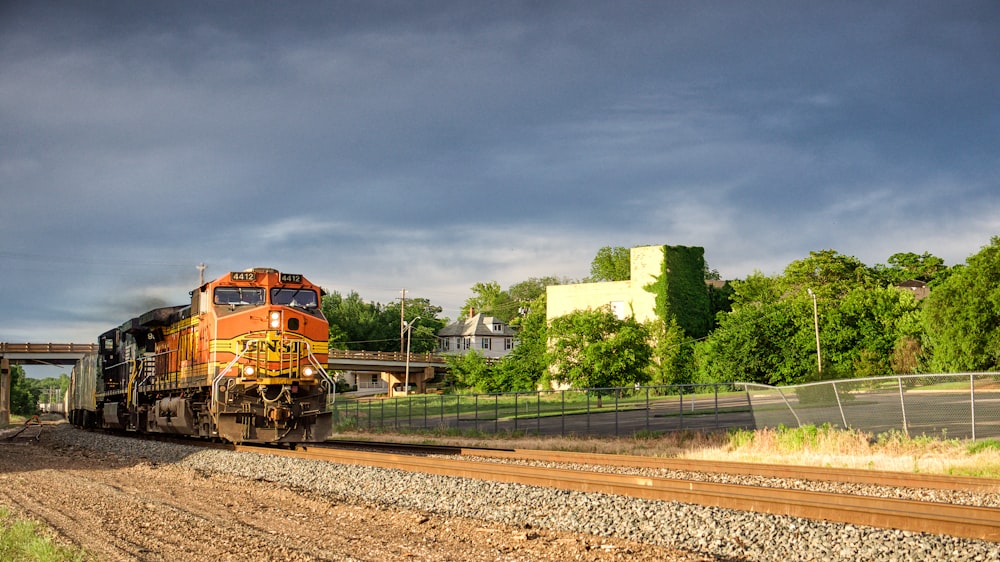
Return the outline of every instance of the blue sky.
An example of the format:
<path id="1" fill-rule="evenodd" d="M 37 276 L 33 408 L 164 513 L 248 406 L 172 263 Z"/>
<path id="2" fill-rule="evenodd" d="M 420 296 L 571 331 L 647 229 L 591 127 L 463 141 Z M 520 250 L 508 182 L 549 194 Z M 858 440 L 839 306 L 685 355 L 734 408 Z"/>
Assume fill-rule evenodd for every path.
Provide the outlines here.
<path id="1" fill-rule="evenodd" d="M 813 250 L 834 249 L 873 265 L 898 252 L 928 252 L 958 264 L 1000 234 L 1000 8 L 996 1 L 906 2 L 294 2 L 0 2 L 0 341 L 84 341 L 150 307 L 183 303 L 198 280 L 197 264 L 205 262 L 208 277 L 259 265 L 301 273 L 332 291 L 357 291 L 367 300 L 389 302 L 401 293 L 428 298 L 454 319 L 476 281 L 496 280 L 504 287 L 533 276 L 585 277 L 596 250 L 606 245 L 678 244 L 704 246 L 707 262 L 727 279 L 778 271 Z"/>

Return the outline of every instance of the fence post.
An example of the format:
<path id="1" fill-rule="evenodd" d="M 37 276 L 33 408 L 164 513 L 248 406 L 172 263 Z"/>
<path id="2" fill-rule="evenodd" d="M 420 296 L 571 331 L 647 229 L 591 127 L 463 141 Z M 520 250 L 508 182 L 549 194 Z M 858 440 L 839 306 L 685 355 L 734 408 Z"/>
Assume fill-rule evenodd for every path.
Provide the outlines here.
<path id="1" fill-rule="evenodd" d="M 844 429 L 848 429 L 849 427 L 847 424 L 846 419 L 839 395 L 839 392 L 837 388 L 836 382 L 831 382 L 833 389 L 838 406 L 842 419 Z"/>
<path id="2" fill-rule="evenodd" d="M 779 387 L 775 387 L 784 402 L 789 409 L 793 416 L 796 420 L 798 427 L 802 427 L 802 424 L 794 409 L 790 404 L 784 394 Z M 747 390 L 749 401 L 749 386 L 744 386 Z M 751 409 L 752 407 L 752 401 L 751 403 Z"/>
<path id="3" fill-rule="evenodd" d="M 564 436 L 566 435 L 565 424 L 566 424 L 565 403 L 566 400 L 565 395 L 566 391 L 561 389 L 561 435 Z"/>
<path id="4" fill-rule="evenodd" d="M 684 406 L 683 397 L 683 385 L 678 385 L 679 399 L 679 429 L 684 429 L 683 410 L 683 404 Z"/>
<path id="5" fill-rule="evenodd" d="M 905 403 L 904 398 L 903 388 L 901 380 L 901 377 L 897 377 L 901 407 L 903 428 L 904 430 L 904 434 L 909 437 L 907 420 L 906 419 Z"/>
<path id="6" fill-rule="evenodd" d="M 718 383 L 713 384 L 714 392 L 714 404 L 715 424 L 715 428 L 718 429 L 719 427 L 719 415 L 718 392 Z"/>
<path id="7" fill-rule="evenodd" d="M 650 411 L 649 392 L 649 388 L 647 385 L 645 388 L 645 420 L 646 430 L 650 432 Z"/>
<path id="8" fill-rule="evenodd" d="M 976 440 L 976 430 L 975 407 L 975 381 L 974 376 L 976 375 L 970 373 L 970 398 L 971 420 L 972 440 Z"/>
<path id="9" fill-rule="evenodd" d="M 540 422 L 541 418 L 540 411 L 540 405 L 541 391 L 536 391 L 536 434 L 539 435 L 541 434 L 540 427 Z"/>
<path id="10" fill-rule="evenodd" d="M 619 434 L 619 397 L 622 389 L 615 389 L 615 432 L 616 438 Z"/>
<path id="11" fill-rule="evenodd" d="M 515 391 L 514 402 L 515 409 L 514 414 L 514 432 L 516 433 L 518 426 L 518 395 L 519 393 Z"/>
<path id="12" fill-rule="evenodd" d="M 500 393 L 495 393 L 495 408 L 494 417 L 495 421 L 494 428 L 494 434 L 498 433 L 499 429 L 499 399 Z M 516 424 L 516 417 L 515 422 Z"/>
<path id="13" fill-rule="evenodd" d="M 590 390 L 585 391 L 586 397 L 586 411 L 587 413 L 586 418 L 587 422 L 586 425 L 588 436 L 590 432 Z"/>

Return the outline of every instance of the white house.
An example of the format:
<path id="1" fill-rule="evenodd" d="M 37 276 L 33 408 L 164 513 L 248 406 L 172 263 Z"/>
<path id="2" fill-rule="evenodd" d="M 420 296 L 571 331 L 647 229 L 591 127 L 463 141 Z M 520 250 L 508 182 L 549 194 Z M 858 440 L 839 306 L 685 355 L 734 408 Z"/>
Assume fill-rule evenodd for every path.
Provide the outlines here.
<path id="1" fill-rule="evenodd" d="M 464 354 L 474 350 L 487 358 L 500 358 L 505 356 L 517 345 L 516 338 L 516 332 L 506 323 L 494 317 L 477 313 L 449 325 L 438 332 L 439 343 L 438 348 L 439 353 Z"/>

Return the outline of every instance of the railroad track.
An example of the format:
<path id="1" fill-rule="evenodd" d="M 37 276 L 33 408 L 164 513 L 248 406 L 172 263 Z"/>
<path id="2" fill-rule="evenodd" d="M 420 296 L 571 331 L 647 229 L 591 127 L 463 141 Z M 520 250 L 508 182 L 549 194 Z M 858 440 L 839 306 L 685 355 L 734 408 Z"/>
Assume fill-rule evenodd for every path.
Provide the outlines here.
<path id="1" fill-rule="evenodd" d="M 454 455 L 456 450 L 463 456 L 584 464 L 640 465 L 647 467 L 680 469 L 705 472 L 711 464 L 718 471 L 746 474 L 756 471 L 774 477 L 778 469 L 789 478 L 809 478 L 855 482 L 876 482 L 882 485 L 942 488 L 949 486 L 982 491 L 997 491 L 997 482 L 982 479 L 884 473 L 862 471 L 728 463 L 542 451 L 523 451 L 433 447 L 406 445 L 409 454 L 378 452 L 307 444 L 294 450 L 266 449 L 267 453 L 292 457 L 451 476 L 587 492 L 605 493 L 652 500 L 670 501 L 868 526 L 1000 542 L 1000 509 L 852 495 L 597 472 L 578 469 L 544 467 L 453 459 L 427 455 Z M 399 444 L 352 443 L 356 447 L 372 448 L 385 446 L 400 450 Z M 262 452 L 259 447 L 236 446 L 234 450 Z"/>

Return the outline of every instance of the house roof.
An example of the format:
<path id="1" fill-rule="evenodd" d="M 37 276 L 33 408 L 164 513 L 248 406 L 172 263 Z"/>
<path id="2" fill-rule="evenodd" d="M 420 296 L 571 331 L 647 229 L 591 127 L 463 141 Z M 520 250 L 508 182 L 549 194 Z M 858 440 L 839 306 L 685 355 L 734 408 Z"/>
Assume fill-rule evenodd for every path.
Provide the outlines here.
<path id="1" fill-rule="evenodd" d="M 506 323 L 499 320 L 492 316 L 488 316 L 478 313 L 473 316 L 460 320 L 443 328 L 438 332 L 438 336 L 443 337 L 468 336 L 489 336 L 512 337 L 517 333 Z M 498 323 L 501 327 L 500 331 L 494 331 L 493 326 Z"/>

